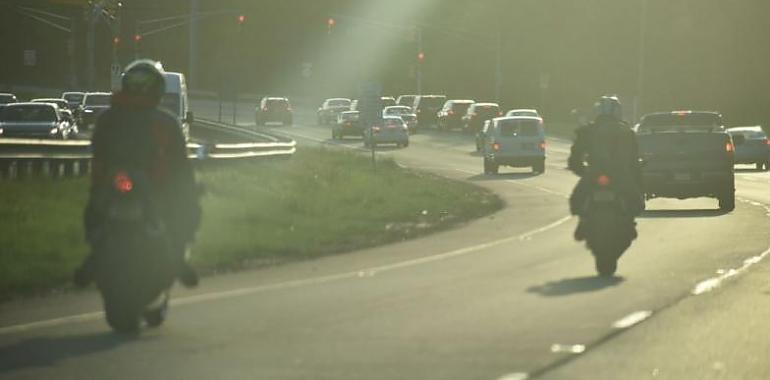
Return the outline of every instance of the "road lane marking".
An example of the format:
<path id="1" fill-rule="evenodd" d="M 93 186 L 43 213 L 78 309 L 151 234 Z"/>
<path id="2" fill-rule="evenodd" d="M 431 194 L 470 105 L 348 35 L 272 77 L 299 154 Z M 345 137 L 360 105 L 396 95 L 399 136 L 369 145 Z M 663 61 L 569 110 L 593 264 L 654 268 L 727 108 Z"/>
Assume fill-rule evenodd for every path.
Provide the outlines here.
<path id="1" fill-rule="evenodd" d="M 631 327 L 647 319 L 654 313 L 651 311 L 643 310 L 645 311 L 639 311 L 632 313 L 625 317 L 613 323 L 613 328 L 618 329 L 626 329 Z"/>
<path id="2" fill-rule="evenodd" d="M 581 354 L 586 351 L 586 346 L 581 344 L 574 344 L 570 345 L 560 344 L 553 344 L 549 350 L 553 353 L 564 353 L 577 354 Z"/>
<path id="3" fill-rule="evenodd" d="M 572 216 L 566 216 L 549 224 L 518 235 L 437 254 L 420 258 L 384 265 L 361 269 L 354 271 L 319 277 L 263 285 L 202 294 L 173 299 L 170 305 L 175 306 L 195 304 L 210 301 L 226 299 L 277 290 L 291 289 L 311 285 L 315 285 L 353 278 L 371 277 L 377 274 L 445 260 L 466 255 L 512 242 L 525 240 L 542 233 L 560 226 L 570 220 Z M 83 314 L 8 326 L 0 328 L 0 336 L 45 328 L 56 327 L 69 324 L 93 321 L 103 317 L 103 312 L 92 312 Z"/>
<path id="4" fill-rule="evenodd" d="M 516 373 L 506 374 L 496 380 L 527 380 L 529 377 L 527 373 L 518 372 Z"/>
<path id="5" fill-rule="evenodd" d="M 718 276 L 701 281 L 693 288 L 692 293 L 694 295 L 702 295 L 718 288 L 728 279 L 748 271 L 751 267 L 759 263 L 767 257 L 770 253 L 770 247 L 767 250 L 758 255 L 746 259 L 741 267 L 727 270 Z"/>

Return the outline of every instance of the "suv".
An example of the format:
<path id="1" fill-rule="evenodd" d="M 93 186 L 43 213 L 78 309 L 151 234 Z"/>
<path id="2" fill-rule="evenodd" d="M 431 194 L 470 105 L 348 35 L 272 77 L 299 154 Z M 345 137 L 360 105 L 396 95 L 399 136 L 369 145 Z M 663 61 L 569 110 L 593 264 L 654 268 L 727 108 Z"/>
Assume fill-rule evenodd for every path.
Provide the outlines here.
<path id="1" fill-rule="evenodd" d="M 770 141 L 761 126 L 745 126 L 741 127 L 736 127 L 728 128 L 727 131 L 733 140 L 735 147 L 735 164 L 754 164 L 757 170 L 770 170 Z"/>
<path id="2" fill-rule="evenodd" d="M 546 150 L 545 135 L 542 118 L 520 116 L 518 117 L 502 117 L 493 119 L 485 123 L 484 129 L 480 132 L 484 174 L 497 174 L 501 165 L 516 167 L 531 167 L 534 173 L 545 173 Z"/>
<path id="3" fill-rule="evenodd" d="M 485 121 L 501 116 L 499 104 L 495 103 L 475 103 L 469 107 L 465 115 L 462 119 L 466 131 L 476 132 L 480 131 Z"/>
<path id="4" fill-rule="evenodd" d="M 414 105 L 414 101 L 417 96 L 418 95 L 401 95 L 397 98 L 396 103 L 396 105 L 400 105 L 404 106 L 413 107 Z"/>
<path id="5" fill-rule="evenodd" d="M 325 100 L 317 112 L 317 121 L 319 125 L 325 125 L 334 123 L 337 119 L 337 116 L 342 112 L 351 110 L 351 100 L 346 98 L 330 98 Z"/>
<path id="6" fill-rule="evenodd" d="M 434 125 L 437 121 L 437 114 L 439 110 L 446 101 L 446 96 L 442 95 L 420 95 L 415 98 L 413 108 L 417 117 L 418 128 L 429 125 Z"/>
<path id="7" fill-rule="evenodd" d="M 447 130 L 451 129 L 462 128 L 462 118 L 466 113 L 468 109 L 474 102 L 473 100 L 447 100 L 441 110 L 438 111 L 437 116 L 437 123 L 439 130 Z"/>
<path id="8" fill-rule="evenodd" d="M 89 92 L 84 97 L 81 107 L 79 125 L 89 130 L 93 129 L 95 125 L 96 119 L 102 112 L 110 108 L 111 102 L 111 93 L 103 92 Z"/>
<path id="9" fill-rule="evenodd" d="M 735 208 L 734 163 L 735 148 L 729 134 L 725 131 L 721 114 L 713 112 L 675 111 L 668 113 L 656 113 L 645 115 L 636 127 L 643 174 L 644 192 L 647 199 L 662 197 L 682 199 L 700 197 L 713 197 L 718 199 L 720 211 L 730 212 Z"/>
<path id="10" fill-rule="evenodd" d="M 280 122 L 285 126 L 291 126 L 293 118 L 292 111 L 288 98 L 282 97 L 264 97 L 261 101 L 259 106 L 256 110 L 255 117 L 257 126 L 263 126 L 269 122 Z"/>

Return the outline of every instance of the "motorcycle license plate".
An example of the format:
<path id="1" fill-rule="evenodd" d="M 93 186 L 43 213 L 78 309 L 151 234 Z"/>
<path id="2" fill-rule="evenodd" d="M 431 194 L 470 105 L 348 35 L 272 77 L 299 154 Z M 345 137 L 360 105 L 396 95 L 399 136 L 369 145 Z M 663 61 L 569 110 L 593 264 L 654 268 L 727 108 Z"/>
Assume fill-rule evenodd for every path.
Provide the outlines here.
<path id="1" fill-rule="evenodd" d="M 610 202 L 615 201 L 616 197 L 615 193 L 611 191 L 597 191 L 593 193 L 593 200 L 597 202 Z"/>
<path id="2" fill-rule="evenodd" d="M 142 219 L 143 215 L 143 211 L 140 205 L 136 202 L 118 202 L 111 205 L 109 209 L 109 217 L 112 219 L 122 221 L 136 221 Z"/>

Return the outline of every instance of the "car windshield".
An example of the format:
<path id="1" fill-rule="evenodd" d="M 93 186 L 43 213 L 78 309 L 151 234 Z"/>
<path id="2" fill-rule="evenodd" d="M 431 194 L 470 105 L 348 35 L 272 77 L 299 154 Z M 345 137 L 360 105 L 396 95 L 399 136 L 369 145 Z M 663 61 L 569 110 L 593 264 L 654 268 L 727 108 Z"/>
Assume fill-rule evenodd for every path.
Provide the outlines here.
<path id="1" fill-rule="evenodd" d="M 85 95 L 83 94 L 74 93 L 70 93 L 68 94 L 64 94 L 63 97 L 66 101 L 73 103 L 82 103 L 82 101 Z"/>
<path id="2" fill-rule="evenodd" d="M 702 112 L 698 113 L 683 112 L 681 113 L 671 113 L 647 115 L 643 119 L 640 125 L 640 130 L 644 129 L 665 130 L 672 130 L 701 129 L 706 128 L 711 129 L 723 126 L 722 120 L 720 115 L 713 113 L 706 113 Z"/>
<path id="3" fill-rule="evenodd" d="M 284 110 L 288 108 L 289 108 L 289 104 L 287 100 L 285 99 L 275 98 L 271 98 L 273 99 L 268 99 L 266 102 L 266 107 L 269 109 L 277 109 Z"/>
<path id="4" fill-rule="evenodd" d="M 40 105 L 11 105 L 4 108 L 0 109 L 0 120 L 7 122 L 55 122 L 57 119 L 55 110 L 52 106 Z"/>
<path id="5" fill-rule="evenodd" d="M 420 98 L 419 107 L 432 108 L 438 108 L 442 106 L 446 100 L 446 97 L 432 96 L 425 96 Z"/>
<path id="6" fill-rule="evenodd" d="M 84 101 L 85 106 L 109 106 L 111 102 L 111 95 L 105 94 L 89 94 L 85 96 Z"/>
<path id="7" fill-rule="evenodd" d="M 498 122 L 498 127 L 501 136 L 514 137 L 531 137 L 539 135 L 539 121 L 535 120 L 502 120 Z"/>
<path id="8" fill-rule="evenodd" d="M 385 109 L 385 114 L 388 115 L 397 115 L 412 114 L 413 112 L 411 108 L 403 106 L 399 107 L 389 107 Z"/>
<path id="9" fill-rule="evenodd" d="M 331 107 L 349 107 L 351 103 L 351 101 L 347 99 L 333 99 L 328 101 L 328 106 Z"/>
<path id="10" fill-rule="evenodd" d="M 538 113 L 535 111 L 529 111 L 523 110 L 525 111 L 512 111 L 508 112 L 507 116 L 524 116 L 535 117 L 539 117 Z"/>
<path id="11" fill-rule="evenodd" d="M 180 98 L 179 94 L 173 93 L 166 93 L 161 100 L 160 108 L 161 108 L 177 116 L 182 116 L 181 113 L 182 111 L 180 105 Z"/>
<path id="12" fill-rule="evenodd" d="M 16 100 L 14 96 L 12 95 L 4 94 L 0 94 L 0 104 L 7 104 L 16 102 Z"/>

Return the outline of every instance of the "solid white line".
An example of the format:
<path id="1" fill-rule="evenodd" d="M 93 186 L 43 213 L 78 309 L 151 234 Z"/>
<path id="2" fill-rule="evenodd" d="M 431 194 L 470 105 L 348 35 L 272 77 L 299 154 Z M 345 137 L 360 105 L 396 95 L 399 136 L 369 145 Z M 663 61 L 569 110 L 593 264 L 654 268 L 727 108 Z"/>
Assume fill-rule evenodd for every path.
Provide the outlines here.
<path id="1" fill-rule="evenodd" d="M 518 372 L 520 373 L 515 373 L 507 374 L 499 378 L 498 380 L 527 380 L 530 376 L 526 373 Z"/>
<path id="2" fill-rule="evenodd" d="M 714 290 L 719 287 L 728 279 L 748 271 L 751 267 L 759 263 L 767 257 L 770 253 L 770 247 L 769 249 L 756 256 L 746 259 L 741 267 L 733 269 L 729 269 L 719 276 L 702 281 L 696 285 L 692 292 L 693 295 L 700 295 Z"/>
<path id="3" fill-rule="evenodd" d="M 524 233 L 517 236 L 510 237 L 434 255 L 381 266 L 367 268 L 351 272 L 265 285 L 230 290 L 197 295 L 175 299 L 171 301 L 171 305 L 186 305 L 250 295 L 267 291 L 296 288 L 304 286 L 322 284 L 347 279 L 373 276 L 377 274 L 444 260 L 465 255 L 515 241 L 527 240 L 536 235 L 557 227 L 567 222 L 572 216 L 567 216 L 547 225 Z M 97 320 L 103 316 L 103 312 L 92 312 L 83 314 L 4 327 L 0 327 L 0 335 L 5 335 L 43 328 L 54 327 L 69 324 Z"/>
<path id="4" fill-rule="evenodd" d="M 626 329 L 631 327 L 645 320 L 651 316 L 654 312 L 645 310 L 646 311 L 639 311 L 632 313 L 625 317 L 612 324 L 613 328 L 618 329 Z"/>

